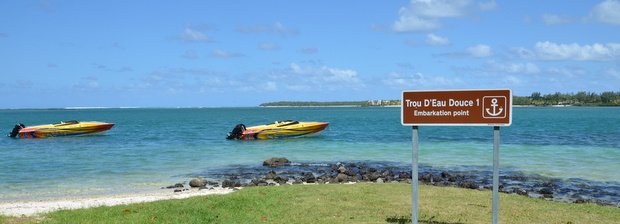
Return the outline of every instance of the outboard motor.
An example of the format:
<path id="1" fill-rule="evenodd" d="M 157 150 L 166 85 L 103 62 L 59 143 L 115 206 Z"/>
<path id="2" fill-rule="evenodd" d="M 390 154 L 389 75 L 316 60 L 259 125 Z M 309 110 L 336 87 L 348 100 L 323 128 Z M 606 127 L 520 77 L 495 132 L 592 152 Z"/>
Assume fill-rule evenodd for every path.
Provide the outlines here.
<path id="1" fill-rule="evenodd" d="M 246 126 L 243 124 L 237 124 L 232 131 L 227 134 L 229 135 L 225 138 L 229 140 L 236 139 L 240 139 L 240 137 L 244 134 L 242 133 L 246 130 Z"/>
<path id="2" fill-rule="evenodd" d="M 18 124 L 16 124 L 13 129 L 8 136 L 12 138 L 15 138 L 18 134 L 21 129 L 25 128 L 25 125 L 20 123 Z"/>

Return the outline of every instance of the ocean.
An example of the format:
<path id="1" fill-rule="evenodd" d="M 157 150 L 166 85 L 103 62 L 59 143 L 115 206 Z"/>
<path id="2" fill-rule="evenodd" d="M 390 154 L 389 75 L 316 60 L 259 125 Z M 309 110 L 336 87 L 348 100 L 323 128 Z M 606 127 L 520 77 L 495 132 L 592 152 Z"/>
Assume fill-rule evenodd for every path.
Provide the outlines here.
<path id="1" fill-rule="evenodd" d="M 41 139 L 24 139 L 0 138 L 0 202 L 88 195 L 100 195 L 149 191 L 188 180 L 196 174 L 229 167 L 254 165 L 260 166 L 263 160 L 273 157 L 286 157 L 292 161 L 313 163 L 359 161 L 378 161 L 411 164 L 411 128 L 400 125 L 400 108 L 366 107 L 287 107 L 277 108 L 249 107 L 245 108 L 171 108 L 85 109 L 30 109 L 0 110 L 0 125 L 7 134 L 17 122 L 32 125 L 53 123 L 63 120 L 100 121 L 116 123 L 114 128 L 101 134 Z M 501 128 L 500 169 L 563 179 L 575 178 L 605 183 L 616 188 L 620 187 L 620 108 L 616 107 L 528 107 L 514 108 L 512 126 Z M 424 126 L 420 129 L 420 165 L 438 167 L 491 169 L 493 127 L 430 127 Z M 322 134 L 311 137 L 273 140 L 235 141 L 225 140 L 226 135 L 237 124 L 242 123 L 250 126 L 288 119 L 303 121 L 327 121 L 331 124 Z"/>

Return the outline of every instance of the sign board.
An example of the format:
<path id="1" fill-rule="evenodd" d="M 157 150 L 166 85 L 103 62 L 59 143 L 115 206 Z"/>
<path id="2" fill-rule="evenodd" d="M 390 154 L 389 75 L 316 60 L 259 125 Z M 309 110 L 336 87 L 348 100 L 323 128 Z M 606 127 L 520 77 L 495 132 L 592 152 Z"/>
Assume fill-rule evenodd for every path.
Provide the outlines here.
<path id="1" fill-rule="evenodd" d="M 434 91 L 403 91 L 402 97 L 401 118 L 402 125 L 411 126 L 448 125 L 456 126 L 465 125 L 492 126 L 510 126 L 512 119 L 512 97 L 511 90 L 507 89 L 500 89 L 498 90 L 456 90 Z"/>

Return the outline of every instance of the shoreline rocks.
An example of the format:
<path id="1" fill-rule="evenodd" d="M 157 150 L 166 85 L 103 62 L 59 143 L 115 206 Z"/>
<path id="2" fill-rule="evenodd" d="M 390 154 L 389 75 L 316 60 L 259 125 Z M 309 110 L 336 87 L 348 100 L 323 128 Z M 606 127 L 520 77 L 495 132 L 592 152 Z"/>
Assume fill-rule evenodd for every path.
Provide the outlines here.
<path id="1" fill-rule="evenodd" d="M 232 188 L 262 186 L 273 186 L 291 184 L 335 184 L 365 182 L 388 183 L 392 182 L 411 183 L 411 165 L 388 162 L 354 162 L 320 163 L 293 163 L 288 159 L 274 157 L 263 162 L 262 166 L 244 166 L 216 169 L 197 175 L 191 175 L 201 177 L 190 180 L 189 187 L 215 187 Z M 594 203 L 620 207 L 620 183 L 616 186 L 608 187 L 606 183 L 599 183 L 580 179 L 562 180 L 544 177 L 539 175 L 528 175 L 515 171 L 509 171 L 501 170 L 500 175 L 500 181 L 499 192 L 513 194 L 548 200 L 575 203 Z M 447 168 L 441 169 L 420 165 L 418 179 L 420 183 L 436 186 L 446 186 L 482 190 L 492 190 L 492 174 L 489 169 L 481 167 L 472 167 L 468 170 L 461 167 L 451 169 Z M 176 184 L 166 188 L 182 188 L 184 184 Z M 611 192 L 605 189 L 612 188 Z"/>

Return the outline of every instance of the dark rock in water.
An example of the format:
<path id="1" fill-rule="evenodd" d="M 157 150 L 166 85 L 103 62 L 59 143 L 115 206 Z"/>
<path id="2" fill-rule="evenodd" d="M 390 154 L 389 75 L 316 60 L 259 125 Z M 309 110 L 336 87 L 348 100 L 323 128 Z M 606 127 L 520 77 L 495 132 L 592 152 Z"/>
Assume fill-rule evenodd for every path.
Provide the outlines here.
<path id="1" fill-rule="evenodd" d="M 366 161 L 367 162 L 353 162 L 331 163 L 327 162 L 305 163 L 291 163 L 286 166 L 275 167 L 258 165 L 236 166 L 220 169 L 210 169 L 205 173 L 199 173 L 187 174 L 187 176 L 201 176 L 220 181 L 225 180 L 222 184 L 226 187 L 239 186 L 241 182 L 248 186 L 262 186 L 279 184 L 320 183 L 367 182 L 389 182 L 396 181 L 406 183 L 411 183 L 411 169 L 410 164 Z M 566 180 L 557 179 L 534 174 L 525 174 L 514 170 L 506 169 L 500 171 L 500 191 L 504 193 L 515 194 L 534 197 L 545 197 L 549 200 L 580 203 L 594 203 L 604 205 L 620 206 L 620 183 L 616 182 L 607 183 L 575 178 Z M 418 178 L 423 182 L 438 186 L 448 186 L 475 189 L 491 189 L 492 172 L 486 167 L 470 167 L 438 168 L 420 165 Z M 184 188 L 183 183 L 168 188 Z M 208 182 L 207 186 L 212 187 L 212 183 Z"/>
<path id="2" fill-rule="evenodd" d="M 207 184 L 205 180 L 201 178 L 197 178 L 190 180 L 189 185 L 191 187 L 203 187 L 207 185 L 205 184 Z"/>
<path id="3" fill-rule="evenodd" d="M 528 195 L 528 191 L 525 189 L 520 188 L 516 188 L 515 190 L 514 188 L 514 193 L 518 194 L 519 195 L 527 196 Z"/>
<path id="4" fill-rule="evenodd" d="M 230 180 L 224 180 L 222 183 L 222 187 L 225 188 L 241 187 L 241 184 L 238 182 L 237 182 Z"/>
<path id="5" fill-rule="evenodd" d="M 553 198 L 553 194 L 543 194 L 543 198 Z"/>
<path id="6" fill-rule="evenodd" d="M 544 188 L 541 188 L 539 191 L 539 193 L 544 195 L 548 194 L 552 195 L 553 193 L 553 189 L 548 187 Z"/>
<path id="7" fill-rule="evenodd" d="M 343 173 L 347 172 L 347 168 L 343 165 L 341 165 L 337 168 L 338 172 L 339 173 Z"/>
<path id="8" fill-rule="evenodd" d="M 336 177 L 337 178 L 335 178 L 337 182 L 344 182 L 348 181 L 348 177 L 347 175 L 343 173 L 339 173 Z"/>
<path id="9" fill-rule="evenodd" d="M 168 189 L 177 188 L 182 188 L 185 186 L 181 183 L 177 183 L 177 184 L 165 187 Z"/>
<path id="10" fill-rule="evenodd" d="M 269 166 L 273 167 L 278 166 L 290 165 L 290 161 L 286 158 L 282 157 L 275 157 L 268 159 L 263 162 L 263 166 Z"/>
<path id="11" fill-rule="evenodd" d="M 557 187 L 557 184 L 556 184 L 552 182 L 542 182 L 544 183 L 539 183 L 534 185 L 534 187 L 538 187 L 553 188 Z"/>
<path id="12" fill-rule="evenodd" d="M 432 182 L 433 178 L 432 174 L 430 173 L 429 173 L 419 176 L 418 180 L 429 183 Z"/>
<path id="13" fill-rule="evenodd" d="M 412 177 L 410 172 L 400 172 L 398 175 L 398 177 L 400 180 L 411 179 Z"/>
<path id="14" fill-rule="evenodd" d="M 184 190 L 179 189 L 175 189 L 174 192 L 177 193 L 177 192 L 181 192 Z"/>
<path id="15" fill-rule="evenodd" d="M 583 198 L 579 198 L 575 200 L 574 203 L 578 203 L 579 204 L 584 203 L 588 203 L 592 202 L 588 199 Z"/>
<path id="16" fill-rule="evenodd" d="M 379 173 L 375 172 L 371 172 L 373 173 L 369 173 L 366 175 L 366 179 L 373 182 L 377 180 L 377 179 L 381 177 Z"/>
<path id="17" fill-rule="evenodd" d="M 268 173 L 267 174 L 265 177 L 265 179 L 269 179 L 274 180 L 277 178 L 278 178 L 278 177 L 275 171 L 271 170 L 273 171 L 271 171 Z"/>
<path id="18" fill-rule="evenodd" d="M 215 186 L 219 186 L 219 183 L 214 181 L 207 181 L 207 184 L 210 185 Z"/>
<path id="19" fill-rule="evenodd" d="M 304 173 L 302 173 L 302 178 L 300 179 L 304 182 L 309 183 L 314 183 L 316 182 L 316 178 L 312 173 L 308 172 Z"/>

